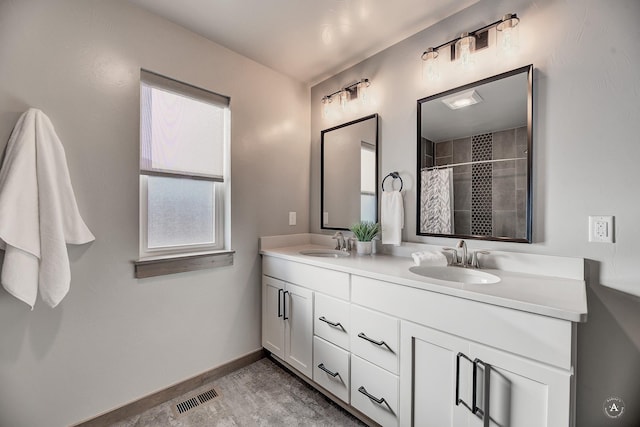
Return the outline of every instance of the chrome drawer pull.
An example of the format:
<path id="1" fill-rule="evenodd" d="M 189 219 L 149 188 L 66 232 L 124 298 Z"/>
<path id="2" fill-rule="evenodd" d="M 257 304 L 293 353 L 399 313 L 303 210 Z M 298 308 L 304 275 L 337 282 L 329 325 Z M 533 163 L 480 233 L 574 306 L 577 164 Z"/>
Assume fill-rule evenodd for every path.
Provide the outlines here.
<path id="1" fill-rule="evenodd" d="M 456 357 L 456 367 L 455 390 L 455 405 L 458 406 L 462 403 L 468 410 L 475 414 L 474 408 L 476 407 L 476 372 L 475 368 L 477 364 L 474 362 L 463 353 L 459 352 Z M 473 378 L 473 386 L 472 407 L 460 397 L 459 382 L 460 384 L 460 361 L 461 357 L 472 363 L 474 367 Z"/>
<path id="2" fill-rule="evenodd" d="M 358 389 L 358 391 L 366 396 L 370 399 L 379 404 L 387 403 L 386 402 L 384 398 L 377 398 L 366 391 L 365 387 L 364 386 L 360 386 Z"/>
<path id="3" fill-rule="evenodd" d="M 488 411 L 489 407 L 490 383 L 490 378 L 489 365 L 477 358 L 473 362 L 473 402 L 472 404 L 473 408 L 472 413 L 477 415 L 478 413 L 484 420 L 484 416 Z M 478 378 L 477 371 L 478 365 L 482 366 L 484 374 L 484 378 L 483 383 L 484 387 L 483 394 L 485 402 L 485 410 L 477 406 L 477 376 Z"/>
<path id="4" fill-rule="evenodd" d="M 323 363 L 320 363 L 317 367 L 333 377 L 335 377 L 339 375 L 339 372 L 333 372 L 329 370 L 325 367 Z"/>
<path id="5" fill-rule="evenodd" d="M 385 346 L 390 349 L 390 347 L 383 341 L 377 341 L 373 339 L 368 337 L 365 333 L 362 332 L 358 334 L 358 338 L 359 337 L 368 341 L 379 346 Z"/>
<path id="6" fill-rule="evenodd" d="M 341 323 L 339 322 L 334 322 L 327 320 L 324 316 L 320 316 L 322 317 L 319 317 L 319 320 L 324 322 L 334 327 L 336 327 L 340 328 L 344 331 L 345 329 Z"/>

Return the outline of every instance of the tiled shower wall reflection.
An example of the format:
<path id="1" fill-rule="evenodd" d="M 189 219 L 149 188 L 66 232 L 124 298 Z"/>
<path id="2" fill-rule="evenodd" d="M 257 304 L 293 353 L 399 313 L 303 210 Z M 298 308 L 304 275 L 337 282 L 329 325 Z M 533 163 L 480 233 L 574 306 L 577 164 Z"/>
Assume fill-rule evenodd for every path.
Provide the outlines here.
<path id="1" fill-rule="evenodd" d="M 527 162 L 527 126 L 518 128 L 471 136 L 455 140 L 441 141 L 434 144 L 435 164 L 440 165 L 462 163 L 474 161 L 521 158 L 523 160 L 511 160 L 499 162 L 459 166 L 453 167 L 454 199 L 454 234 L 488 235 L 497 237 L 526 238 Z"/>

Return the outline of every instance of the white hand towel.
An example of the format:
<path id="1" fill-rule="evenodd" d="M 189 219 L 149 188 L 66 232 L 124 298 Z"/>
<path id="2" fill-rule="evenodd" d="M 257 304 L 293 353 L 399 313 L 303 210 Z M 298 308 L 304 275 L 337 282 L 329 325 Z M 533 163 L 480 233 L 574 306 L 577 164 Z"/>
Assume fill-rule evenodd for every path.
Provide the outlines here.
<path id="1" fill-rule="evenodd" d="M 401 245 L 401 231 L 404 225 L 404 219 L 403 198 L 400 191 L 383 191 L 381 199 L 381 233 L 382 243 L 384 244 Z"/>
<path id="2" fill-rule="evenodd" d="M 51 122 L 44 113 L 36 109 L 29 109 L 19 119 L 10 137 L 0 173 L 0 249 L 6 249 L 0 281 L 7 291 L 33 308 L 39 288 L 43 301 L 54 308 L 67 294 L 70 284 L 70 268 L 66 244 L 84 244 L 95 239 L 80 216 L 71 184 L 63 146 L 57 136 Z"/>
<path id="3" fill-rule="evenodd" d="M 446 256 L 442 253 L 437 251 L 423 251 L 421 252 L 415 252 L 411 254 L 414 260 L 415 265 L 418 266 L 424 265 L 425 266 L 447 266 L 447 260 Z"/>

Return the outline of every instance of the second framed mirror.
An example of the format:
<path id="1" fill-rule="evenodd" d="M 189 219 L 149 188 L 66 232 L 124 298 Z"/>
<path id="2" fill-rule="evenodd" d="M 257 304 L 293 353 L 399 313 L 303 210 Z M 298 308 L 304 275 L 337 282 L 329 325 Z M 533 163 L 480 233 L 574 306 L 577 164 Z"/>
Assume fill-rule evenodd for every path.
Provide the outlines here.
<path id="1" fill-rule="evenodd" d="M 377 222 L 378 214 L 378 115 L 374 114 L 321 131 L 321 229 L 346 230 L 358 221 L 370 221 Z"/>

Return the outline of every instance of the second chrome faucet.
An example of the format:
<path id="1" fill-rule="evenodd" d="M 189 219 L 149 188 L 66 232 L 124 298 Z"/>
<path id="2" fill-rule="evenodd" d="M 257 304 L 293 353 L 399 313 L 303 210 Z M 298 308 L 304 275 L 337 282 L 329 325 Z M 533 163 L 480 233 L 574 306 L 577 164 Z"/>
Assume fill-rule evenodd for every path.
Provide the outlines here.
<path id="1" fill-rule="evenodd" d="M 451 266 L 455 266 L 476 268 L 480 268 L 479 258 L 478 255 L 481 254 L 489 254 L 489 252 L 485 250 L 476 250 L 472 252 L 472 256 L 470 258 L 468 254 L 468 249 L 465 240 L 460 240 L 456 246 L 456 248 L 445 247 L 443 250 L 451 252 L 452 256 L 451 262 L 448 264 Z M 458 253 L 458 249 L 461 249 L 461 254 Z"/>

